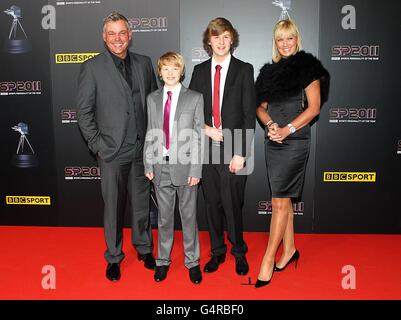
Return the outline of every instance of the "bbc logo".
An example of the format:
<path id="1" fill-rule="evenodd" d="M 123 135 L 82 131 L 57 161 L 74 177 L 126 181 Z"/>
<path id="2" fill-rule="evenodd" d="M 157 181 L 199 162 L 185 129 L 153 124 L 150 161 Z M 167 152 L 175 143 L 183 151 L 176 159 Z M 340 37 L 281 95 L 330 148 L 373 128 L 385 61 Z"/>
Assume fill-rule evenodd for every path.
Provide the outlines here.
<path id="1" fill-rule="evenodd" d="M 324 172 L 324 176 L 323 181 L 326 182 L 376 182 L 376 172 Z"/>

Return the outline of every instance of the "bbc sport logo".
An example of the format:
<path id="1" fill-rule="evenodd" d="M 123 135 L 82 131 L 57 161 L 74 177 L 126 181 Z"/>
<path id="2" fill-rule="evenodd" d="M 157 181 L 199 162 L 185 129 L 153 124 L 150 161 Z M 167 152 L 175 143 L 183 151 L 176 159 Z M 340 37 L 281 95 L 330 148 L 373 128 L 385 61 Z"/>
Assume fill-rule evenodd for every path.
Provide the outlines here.
<path id="1" fill-rule="evenodd" d="M 82 63 L 90 59 L 99 54 L 100 53 L 58 53 L 60 54 L 55 54 L 55 60 L 56 64 L 67 64 Z"/>
<path id="2" fill-rule="evenodd" d="M 323 179 L 324 182 L 345 182 L 366 183 L 372 183 L 376 182 L 376 172 L 324 172 Z"/>
<path id="3" fill-rule="evenodd" d="M 7 196 L 6 197 L 6 204 L 9 205 L 51 205 L 51 197 L 49 196 L 23 196 L 13 195 L 9 195 Z"/>

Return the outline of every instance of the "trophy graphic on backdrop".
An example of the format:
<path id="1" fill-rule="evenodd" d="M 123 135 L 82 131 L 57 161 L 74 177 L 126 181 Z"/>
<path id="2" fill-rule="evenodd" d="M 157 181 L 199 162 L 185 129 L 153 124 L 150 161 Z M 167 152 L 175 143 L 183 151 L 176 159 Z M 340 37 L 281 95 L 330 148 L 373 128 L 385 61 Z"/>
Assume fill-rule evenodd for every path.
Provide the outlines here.
<path id="1" fill-rule="evenodd" d="M 272 4 L 281 8 L 282 10 L 279 20 L 282 20 L 291 19 L 289 14 L 288 11 L 289 10 L 291 9 L 291 0 L 276 0 L 272 2 Z"/>
<path id="2" fill-rule="evenodd" d="M 11 128 L 20 133 L 20 138 L 17 149 L 16 154 L 13 155 L 11 162 L 13 165 L 19 168 L 28 168 L 37 166 L 39 163 L 37 156 L 34 151 L 26 135 L 28 135 L 28 125 L 21 122 Z M 29 145 L 30 151 L 24 152 L 25 142 Z"/>
<path id="3" fill-rule="evenodd" d="M 9 8 L 3 12 L 6 14 L 12 16 L 13 19 L 9 36 L 8 40 L 6 40 L 4 47 L 4 51 L 10 53 L 15 54 L 19 54 L 28 52 L 32 50 L 32 46 L 30 41 L 27 36 L 22 25 L 18 19 L 22 19 L 21 8 L 14 5 Z M 21 37 L 18 37 L 17 31 L 19 26 L 22 31 L 25 38 Z"/>

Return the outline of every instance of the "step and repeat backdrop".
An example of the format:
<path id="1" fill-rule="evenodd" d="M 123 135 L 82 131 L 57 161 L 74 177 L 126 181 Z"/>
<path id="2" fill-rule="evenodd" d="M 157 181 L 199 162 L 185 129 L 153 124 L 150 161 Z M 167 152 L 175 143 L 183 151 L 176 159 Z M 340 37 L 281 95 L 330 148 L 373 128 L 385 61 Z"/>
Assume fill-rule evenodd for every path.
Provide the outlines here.
<path id="1" fill-rule="evenodd" d="M 2 224 L 33 225 L 57 225 L 58 195 L 56 178 L 57 168 L 55 153 L 55 141 L 52 104 L 52 84 L 49 60 L 50 45 L 49 38 L 49 32 L 41 27 L 43 15 L 41 11 L 48 1 L 1 1 L 0 8 L 0 105 L 2 114 L 0 120 L 1 158 L 1 208 L 0 220 Z"/>
<path id="2" fill-rule="evenodd" d="M 401 233 L 401 209 L 398 204 L 400 196 L 401 162 L 400 146 L 401 132 L 401 103 L 400 78 L 401 65 L 399 59 L 401 32 L 401 2 L 392 0 L 378 1 L 356 0 L 358 1 L 320 1 L 320 37 L 319 55 L 332 76 L 330 99 L 322 111 L 317 128 L 317 146 L 315 192 L 315 207 L 314 230 L 320 232 Z"/>
<path id="3" fill-rule="evenodd" d="M 252 0 L 245 3 L 241 0 L 128 0 L 16 1 L 3 0 L 0 5 L 0 102 L 2 114 L 0 120 L 1 146 L 0 225 L 101 226 L 103 222 L 103 205 L 100 189 L 100 172 L 95 159 L 88 149 L 77 126 L 76 94 L 79 69 L 82 62 L 104 51 L 102 36 L 102 19 L 115 9 L 128 18 L 133 35 L 131 50 L 151 57 L 156 71 L 158 57 L 167 51 L 181 51 L 187 64 L 184 85 L 188 85 L 194 65 L 209 59 L 202 46 L 202 34 L 211 19 L 222 16 L 230 20 L 240 34 L 240 44 L 234 54 L 237 58 L 252 63 L 256 78 L 262 65 L 271 60 L 272 29 L 279 18 L 293 18 L 300 27 L 304 49 L 319 57 L 332 76 L 329 101 L 323 106 L 320 118 L 312 125 L 312 143 L 303 196 L 294 206 L 296 231 L 327 233 L 401 233 L 401 210 L 398 205 L 401 155 L 401 100 L 398 80 L 401 25 L 401 5 L 398 1 L 337 0 Z M 257 124 L 253 156 L 253 171 L 248 177 L 244 210 L 244 227 L 246 231 L 266 231 L 271 214 L 271 199 L 264 159 L 263 129 Z M 200 191 L 198 217 L 200 229 L 207 230 L 202 195 Z M 157 204 L 151 199 L 151 218 L 156 223 Z M 176 227 L 181 228 L 177 215 Z"/>

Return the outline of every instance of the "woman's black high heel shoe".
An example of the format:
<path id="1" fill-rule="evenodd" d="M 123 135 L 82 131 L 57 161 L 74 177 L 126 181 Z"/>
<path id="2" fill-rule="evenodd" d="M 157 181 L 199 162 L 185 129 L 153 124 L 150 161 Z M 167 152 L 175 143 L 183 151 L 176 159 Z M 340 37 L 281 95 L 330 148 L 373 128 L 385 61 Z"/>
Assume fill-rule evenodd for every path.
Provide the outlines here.
<path id="1" fill-rule="evenodd" d="M 274 270 L 275 271 L 280 272 L 285 270 L 285 269 L 290 263 L 295 261 L 295 269 L 297 266 L 297 264 L 300 257 L 300 254 L 298 250 L 296 250 L 290 259 L 284 267 L 280 268 L 276 267 L 275 265 Z"/>
<path id="2" fill-rule="evenodd" d="M 271 282 L 275 268 L 276 268 L 275 263 L 274 264 L 272 274 L 270 279 L 266 281 L 257 279 L 256 283 L 255 284 L 255 288 L 258 288 L 263 287 L 267 285 Z"/>

